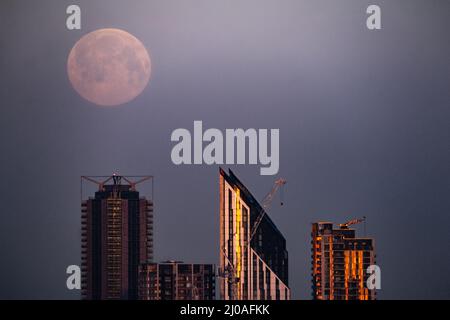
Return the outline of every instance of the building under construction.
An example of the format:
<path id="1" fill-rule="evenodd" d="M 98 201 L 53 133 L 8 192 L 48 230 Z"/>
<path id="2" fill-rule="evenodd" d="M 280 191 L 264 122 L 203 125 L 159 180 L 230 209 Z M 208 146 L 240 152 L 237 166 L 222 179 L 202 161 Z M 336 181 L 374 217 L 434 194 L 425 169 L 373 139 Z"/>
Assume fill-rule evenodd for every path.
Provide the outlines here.
<path id="1" fill-rule="evenodd" d="M 141 263 L 151 262 L 153 258 L 153 201 L 142 196 L 136 189 L 136 185 L 148 180 L 152 180 L 151 176 L 137 177 L 131 177 L 114 175 L 109 177 L 82 177 L 82 195 L 83 193 L 83 182 L 87 181 L 95 184 L 98 188 L 94 196 L 82 201 L 82 252 L 81 256 L 82 282 L 82 299 L 94 300 L 113 299 L 138 299 L 138 268 Z"/>
<path id="2" fill-rule="evenodd" d="M 154 263 L 142 264 L 139 269 L 139 299 L 144 300 L 214 300 L 216 295 L 215 288 L 215 266 L 211 264 L 191 264 L 175 261 L 168 261 L 161 263 Z"/>
<path id="3" fill-rule="evenodd" d="M 220 266 L 219 270 L 220 284 L 220 295 L 222 300 L 290 300 L 290 290 L 288 286 L 288 253 L 286 249 L 286 242 L 284 237 L 266 213 L 267 205 L 267 200 L 271 200 L 278 187 L 286 182 L 278 180 L 270 193 L 266 197 L 261 206 L 248 190 L 230 170 L 228 174 L 220 168 L 219 184 L 220 192 Z"/>
<path id="4" fill-rule="evenodd" d="M 312 298 L 318 300 L 376 300 L 376 294 L 375 289 L 369 290 L 366 286 L 366 281 L 370 275 L 366 273 L 368 267 L 375 264 L 376 255 L 374 249 L 374 240 L 370 238 L 357 238 L 354 229 L 349 228 L 350 225 L 366 221 L 363 219 L 356 219 L 340 225 L 338 229 L 333 229 L 333 223 L 329 222 L 318 222 L 312 224 Z"/>

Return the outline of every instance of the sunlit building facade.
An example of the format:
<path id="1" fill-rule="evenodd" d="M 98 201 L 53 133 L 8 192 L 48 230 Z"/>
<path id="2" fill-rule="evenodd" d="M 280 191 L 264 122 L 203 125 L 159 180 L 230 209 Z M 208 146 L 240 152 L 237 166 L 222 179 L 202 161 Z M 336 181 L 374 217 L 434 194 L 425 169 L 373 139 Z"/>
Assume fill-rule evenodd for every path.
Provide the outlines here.
<path id="1" fill-rule="evenodd" d="M 376 289 L 369 290 L 366 285 L 367 280 L 370 275 L 366 271 L 369 266 L 375 264 L 376 257 L 374 247 L 374 240 L 370 238 L 356 238 L 355 230 L 343 225 L 334 230 L 333 223 L 327 222 L 318 222 L 312 224 L 312 297 L 317 300 L 376 300 Z"/>
<path id="2" fill-rule="evenodd" d="M 286 240 L 267 214 L 265 214 L 258 228 L 254 237 L 250 240 L 251 230 L 262 210 L 260 205 L 248 190 L 230 170 L 228 174 L 220 168 L 219 183 L 220 197 L 220 297 L 224 300 L 290 300 L 290 290 L 288 286 L 288 253 L 286 249 Z"/>
<path id="3" fill-rule="evenodd" d="M 111 176 L 102 181 L 98 181 L 88 177 L 82 177 L 100 186 L 94 196 L 82 202 L 82 252 L 81 256 L 82 262 L 81 266 L 82 272 L 82 299 L 93 300 L 120 299 L 138 299 L 138 268 L 141 263 L 151 262 L 153 258 L 153 202 L 141 196 L 135 188 L 135 184 L 123 176 Z"/>
<path id="4" fill-rule="evenodd" d="M 215 265 L 209 264 L 190 264 L 177 261 L 167 261 L 160 263 L 154 263 L 142 264 L 139 269 L 139 299 L 144 300 L 215 300 L 216 291 L 215 290 Z"/>

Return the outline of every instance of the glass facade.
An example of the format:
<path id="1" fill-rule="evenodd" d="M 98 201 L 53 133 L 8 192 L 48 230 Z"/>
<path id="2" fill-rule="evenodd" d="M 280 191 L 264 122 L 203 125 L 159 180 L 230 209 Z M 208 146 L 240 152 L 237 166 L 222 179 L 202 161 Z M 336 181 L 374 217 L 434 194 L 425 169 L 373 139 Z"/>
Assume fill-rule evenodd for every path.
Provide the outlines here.
<path id="1" fill-rule="evenodd" d="M 221 286 L 220 290 L 221 298 L 225 300 L 272 300 L 277 299 L 282 300 L 290 298 L 290 291 L 288 287 L 288 253 L 286 249 L 286 240 L 267 214 L 262 218 L 254 237 L 250 239 L 252 227 L 262 212 L 262 207 L 230 169 L 229 174 L 220 169 L 220 253 L 220 268 L 223 274 L 220 281 Z"/>

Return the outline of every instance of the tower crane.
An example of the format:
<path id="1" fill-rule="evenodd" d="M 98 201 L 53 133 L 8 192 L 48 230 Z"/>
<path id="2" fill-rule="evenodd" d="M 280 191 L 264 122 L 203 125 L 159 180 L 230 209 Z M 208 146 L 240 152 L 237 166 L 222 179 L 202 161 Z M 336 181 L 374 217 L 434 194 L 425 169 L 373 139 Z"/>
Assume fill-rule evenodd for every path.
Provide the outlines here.
<path id="1" fill-rule="evenodd" d="M 345 229 L 347 229 L 349 226 L 361 223 L 364 223 L 364 236 L 366 233 L 366 216 L 364 216 L 361 218 L 353 219 L 348 221 L 344 223 L 339 224 L 339 227 Z"/>
<path id="2" fill-rule="evenodd" d="M 230 300 L 234 300 L 236 296 L 236 285 L 239 281 L 239 279 L 236 275 L 234 266 L 232 262 L 229 258 L 226 252 L 225 248 L 223 248 L 223 255 L 227 266 L 222 270 L 219 269 L 218 276 L 227 279 L 230 287 L 231 289 L 231 295 Z"/>
<path id="3" fill-rule="evenodd" d="M 252 240 L 256 233 L 260 224 L 266 213 L 266 211 L 270 206 L 273 199 L 278 189 L 284 186 L 287 182 L 285 179 L 281 178 L 276 180 L 273 186 L 271 191 L 265 196 L 262 202 L 262 207 L 260 212 L 255 222 L 255 223 L 251 229 L 250 237 L 250 241 Z M 281 205 L 283 205 L 283 203 L 281 200 Z"/>

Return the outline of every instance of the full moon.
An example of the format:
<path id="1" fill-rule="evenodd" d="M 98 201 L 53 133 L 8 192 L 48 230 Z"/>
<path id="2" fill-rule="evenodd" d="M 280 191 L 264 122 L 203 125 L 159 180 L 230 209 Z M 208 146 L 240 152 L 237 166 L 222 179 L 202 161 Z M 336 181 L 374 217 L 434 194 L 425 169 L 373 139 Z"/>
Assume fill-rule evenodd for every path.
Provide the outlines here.
<path id="1" fill-rule="evenodd" d="M 74 89 L 85 99 L 100 106 L 115 106 L 129 102 L 139 95 L 147 85 L 150 78 L 151 68 L 151 61 L 148 53 L 143 44 L 134 36 L 122 30 L 109 28 L 94 31 L 83 36 L 73 47 L 68 57 L 67 66 L 68 77 Z"/>

